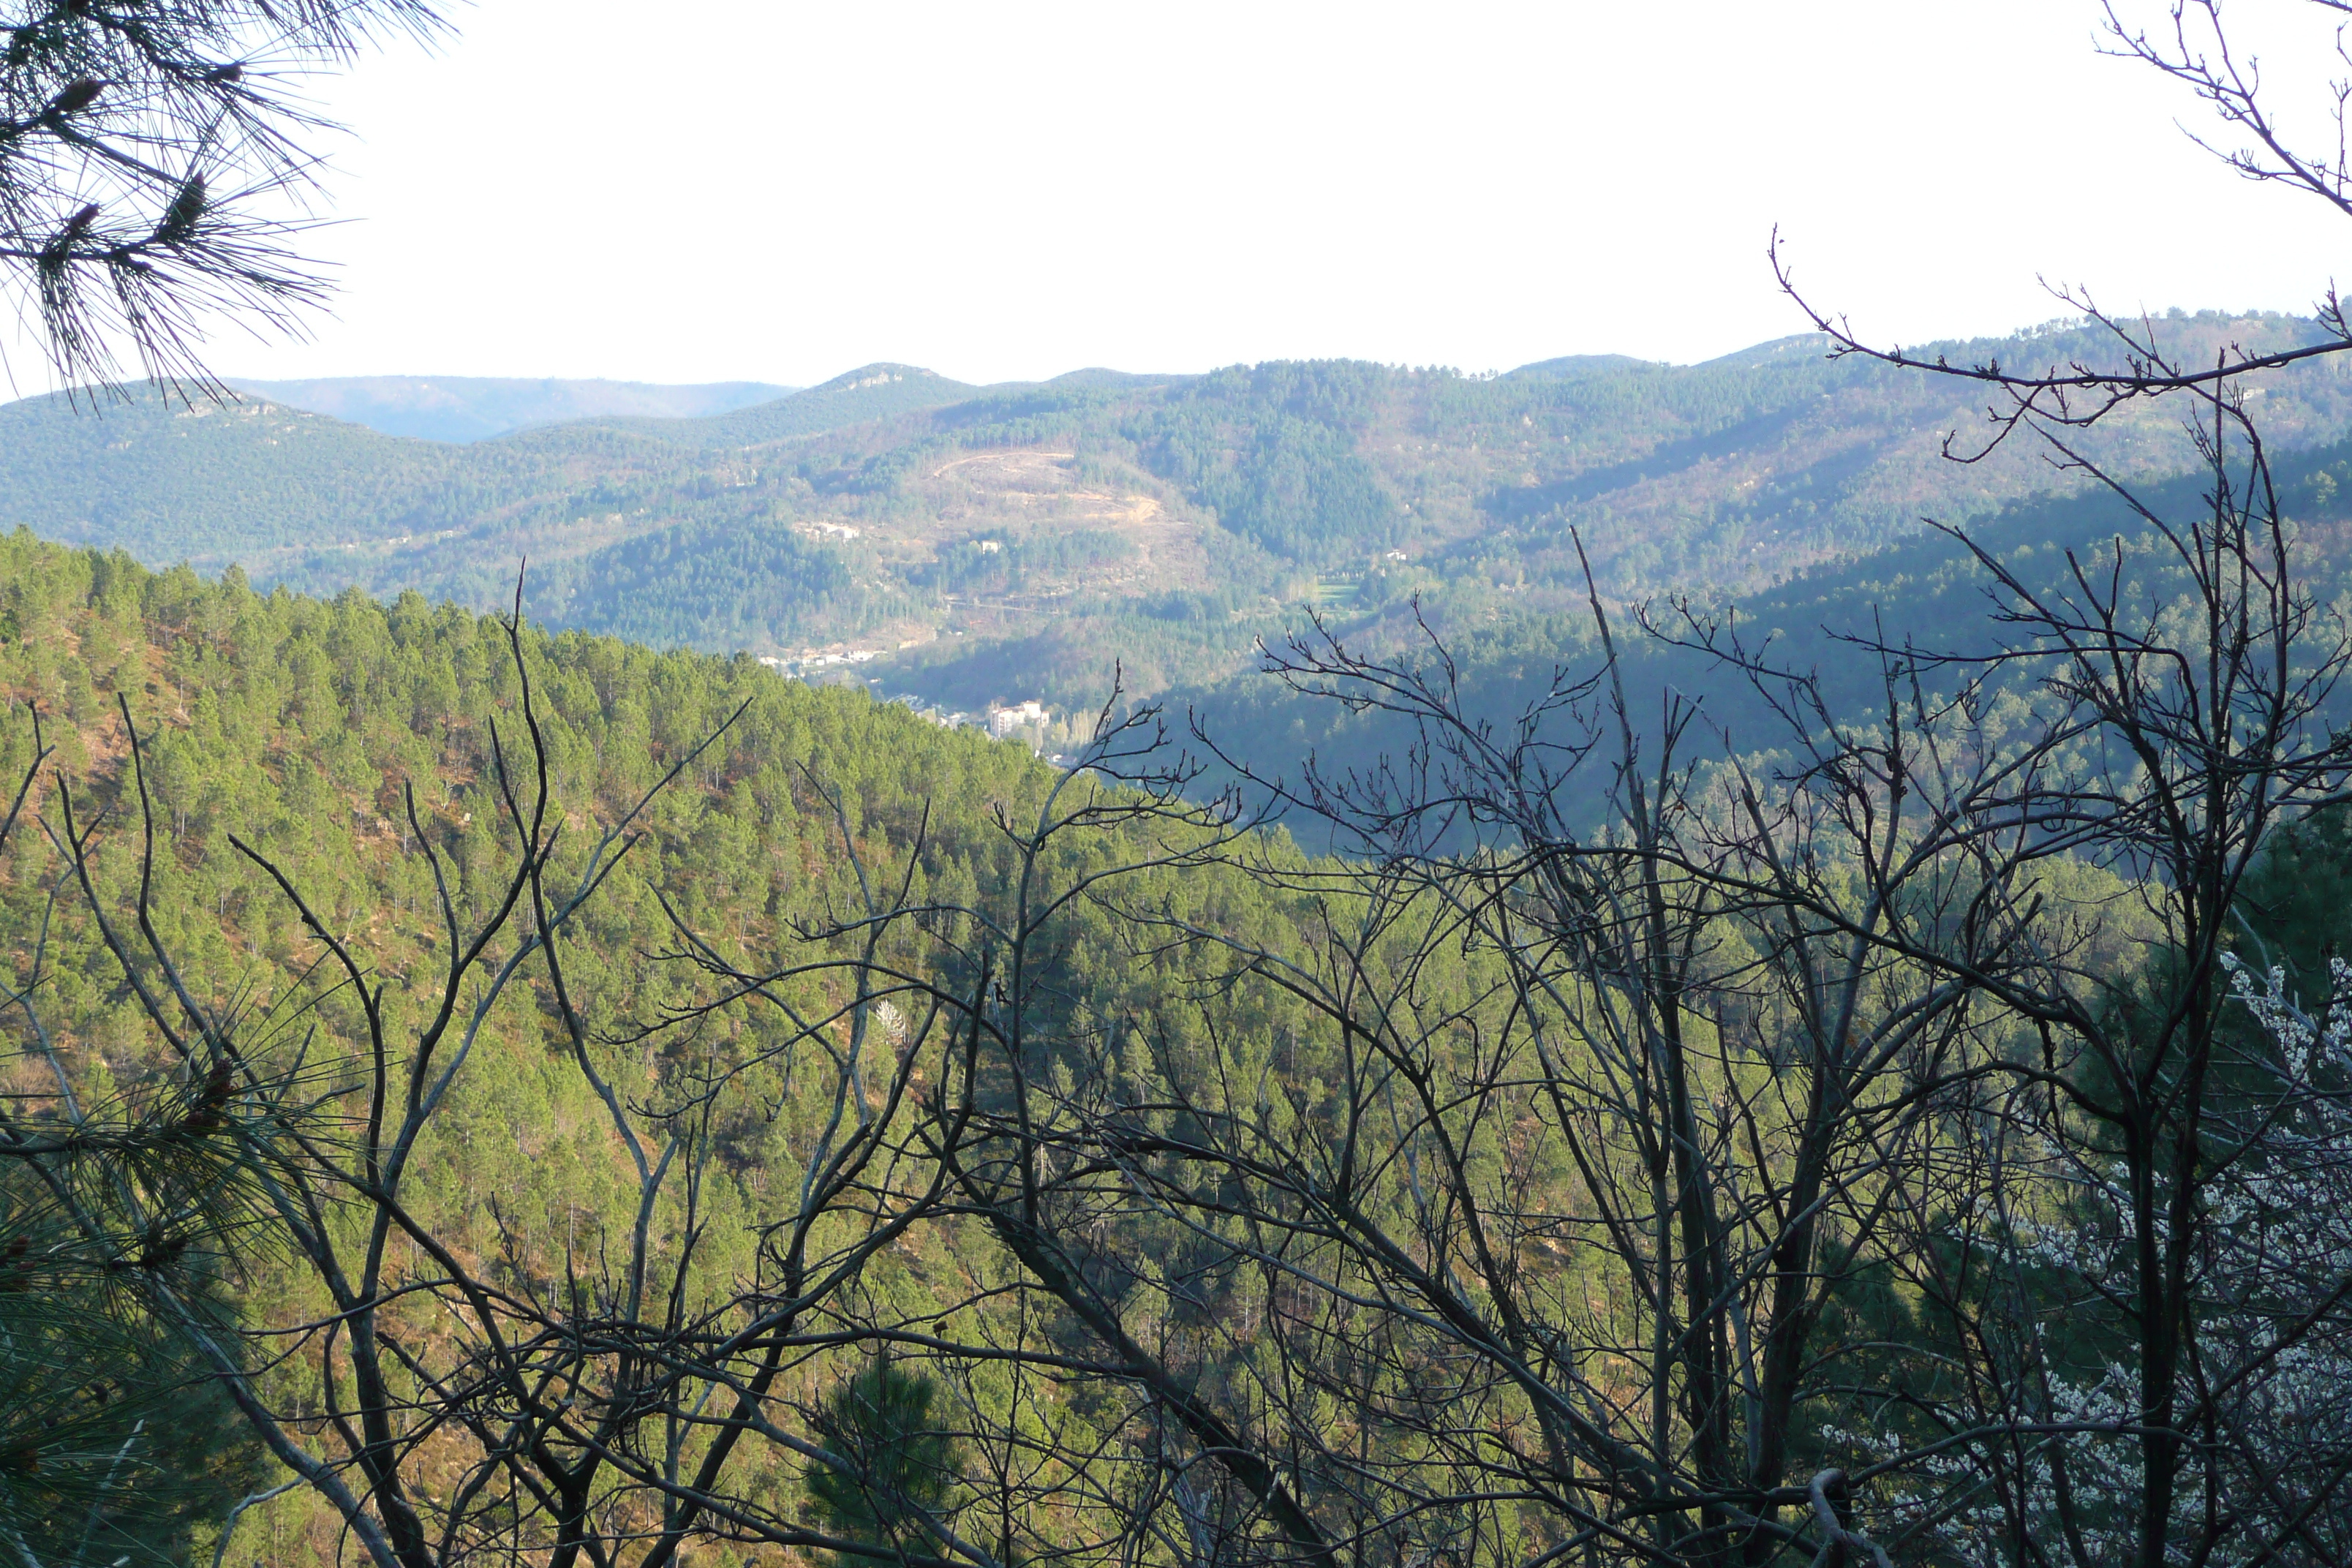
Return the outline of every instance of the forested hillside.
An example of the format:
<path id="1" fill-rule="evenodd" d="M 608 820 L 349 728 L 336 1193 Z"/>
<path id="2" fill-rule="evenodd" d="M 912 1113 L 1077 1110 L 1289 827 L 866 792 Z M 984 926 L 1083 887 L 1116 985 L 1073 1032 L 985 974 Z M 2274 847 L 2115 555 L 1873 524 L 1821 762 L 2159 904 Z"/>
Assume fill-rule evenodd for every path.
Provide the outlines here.
<path id="1" fill-rule="evenodd" d="M 2170 603 L 2191 586 L 2134 505 L 2188 534 L 2210 513 L 2210 475 L 2186 475 L 2137 487 L 2130 500 L 2103 491 L 2013 500 L 1966 527 L 1966 540 L 1927 531 L 1866 553 L 1800 570 L 1785 582 L 1748 593 L 1664 594 L 1610 605 L 1637 725 L 1653 732 L 1676 693 L 1705 707 L 1712 756 L 1771 749 L 1787 728 L 1778 687 L 1751 679 L 1715 656 L 1736 647 L 1771 668 L 1815 679 L 1827 714 L 1858 721 L 1885 702 L 1884 671 L 1870 648 L 1883 643 L 1916 650 L 1932 690 L 1953 691 L 1963 679 L 1982 679 L 2014 702 L 2044 671 L 2024 660 L 1985 670 L 1937 659 L 1979 656 L 2001 645 L 1979 549 L 2036 591 L 2071 601 L 2085 597 L 2077 565 L 2095 583 L 2114 571 L 2126 602 Z M 1357 712 L 1253 672 L 1163 693 L 1234 765 L 1212 771 L 1221 784 L 1249 771 L 1296 781 L 1309 760 L 1336 774 L 1375 767 L 1383 754 L 1402 755 L 1415 741 L 1414 725 L 1378 710 Z M 1524 610 L 1515 605 L 1449 629 L 1443 655 L 1468 714 L 1506 728 L 1560 677 L 1598 657 L 1590 605 Z M 2352 601 L 2352 440 L 2280 455 L 2273 476 L 2281 512 L 2299 542 L 2297 585 L 2333 613 Z M 1336 626 L 1356 647 L 1387 650 L 1405 664 L 1434 673 L 1441 666 L 1408 605 L 1393 604 Z M 1583 811 L 1597 811 L 1604 777 L 1587 773 L 1570 793 Z M 2330 691 L 2329 721 L 2352 725 L 2352 693 Z M 1310 647 L 1316 634 L 1293 631 Z"/>
<path id="2" fill-rule="evenodd" d="M 139 835 L 120 699 L 147 735 L 145 760 L 161 863 L 154 920 L 194 998 L 229 1016 L 251 1052 L 291 1049 L 309 1028 L 347 1029 L 351 995 L 318 986 L 317 952 L 269 875 L 232 846 L 233 835 L 269 857 L 337 928 L 363 942 L 402 1016 L 429 1005 L 439 931 L 420 836 L 438 847 L 458 906 L 472 919 L 495 901 L 503 848 L 492 725 L 519 745 L 517 672 L 498 624 L 407 595 L 386 607 L 353 592 L 330 603 L 140 567 L 123 554 L 79 553 L 19 534 L 0 540 L 0 679 L 10 701 L 0 761 L 13 783 L 32 762 L 36 710 L 56 757 L 25 808 L 56 823 L 66 789 L 102 814 L 93 864 L 109 908 L 126 909 L 137 880 Z M 960 900 L 1003 876 L 1007 850 L 988 813 L 1032 807 L 1053 774 L 1021 748 L 934 726 L 856 692 L 786 682 L 753 663 L 534 631 L 528 640 L 553 783 L 563 810 L 583 825 L 621 811 L 710 735 L 724 734 L 639 821 L 646 835 L 602 902 L 573 981 L 598 1032 L 621 1032 L 697 988 L 693 966 L 655 961 L 678 939 L 658 900 L 735 952 L 790 947 L 793 924 L 855 906 L 859 894 L 843 834 L 872 858 L 921 851 L 914 887 Z M 408 1201 L 473 1255 L 560 1269 L 565 1237 L 598 1244 L 624 1176 L 588 1087 L 564 1073 L 538 1013 L 494 1017 L 425 1148 Z M 11 989 L 37 990 L 46 1042 L 106 1113 L 169 1084 L 172 1066 L 85 914 L 59 908 L 56 847 L 20 832 L 0 864 L 0 943 Z M 121 1417 L 170 1424 L 174 1447 L 137 1449 L 135 1490 L 171 1503 L 162 1526 L 134 1507 L 143 1536 L 110 1539 L 109 1551 L 186 1561 L 192 1520 L 212 1531 L 268 1459 L 222 1407 L 182 1381 L 145 1392 Z M 786 1073 L 757 1075 L 757 1093 L 783 1098 L 733 1120 L 709 1200 L 740 1225 L 763 1212 L 762 1191 L 824 1121 L 826 1104 Z M 240 1560 L 281 1565 L 337 1561 L 337 1523 L 315 1499 L 294 1494 L 244 1521 Z M 230 1300 L 251 1321 L 286 1321 L 313 1309 L 316 1296 L 274 1247 L 236 1259 Z M 0 1400 L 0 1455 L 28 1451 L 56 1415 L 23 1393 Z M 699 1045 L 669 1060 L 625 1050 L 626 1093 L 659 1095 L 674 1066 L 692 1073 Z M 47 1062 L 30 1052 L 10 1057 L 8 1092 L 47 1101 Z M 9 1206 L 0 1244 L 46 1230 L 55 1216 Z M 751 1266 L 740 1234 L 714 1240 L 716 1278 Z M 908 1258 L 918 1280 L 942 1255 L 929 1243 Z"/>
<path id="3" fill-rule="evenodd" d="M 1820 340 L 1798 337 L 1689 368 L 1605 358 L 1546 362 L 1490 378 L 1332 361 L 1156 378 L 1084 371 L 1041 384 L 974 389 L 908 366 L 875 365 L 773 402 L 702 419 L 595 419 L 456 447 L 402 441 L 261 402 L 224 408 L 110 402 L 92 418 L 43 399 L 0 409 L 0 522 L 211 571 L 238 561 L 256 581 L 330 595 L 347 585 L 495 605 L 518 559 L 531 558 L 549 622 L 663 644 L 788 658 L 823 650 L 874 656 L 859 676 L 961 709 L 1027 696 L 1090 708 L 1121 660 L 1130 690 L 1207 681 L 1241 667 L 1254 637 L 1291 627 L 1307 604 L 1352 624 L 1415 595 L 1446 626 L 1572 607 L 1582 593 L 1567 533 L 1574 526 L 1612 593 L 1755 588 L 1906 535 L 1924 514 L 1958 521 L 2075 479 L 2021 448 L 1970 467 L 1942 459 L 1943 437 L 1982 424 L 1967 386 L 1856 359 L 1827 361 Z M 2352 384 L 2323 359 L 2273 380 L 2265 426 L 2281 448 L 2327 443 L 2352 427 Z M 2090 448 L 2121 472 L 2144 476 L 2186 468 L 2191 450 L 2169 414 L 2135 406 L 2101 424 Z M 2154 324 L 2170 349 L 2196 360 L 2234 341 L 2252 352 L 2303 342 L 2316 328 L 2294 318 L 2202 316 Z M 1956 358 L 2057 363 L 2105 352 L 2090 331 L 2058 328 L 2001 342 L 1943 345 Z"/>
<path id="4" fill-rule="evenodd" d="M 1593 637 L 1522 622 L 1468 688 L 1324 647 L 1288 670 L 1336 709 L 1384 704 L 1419 753 L 1302 782 L 1296 814 L 1349 856 L 1320 860 L 1219 809 L 1147 712 L 1112 724 L 1070 773 L 848 689 L 788 682 L 754 662 L 509 625 L 413 594 L 317 599 L 14 534 L 0 539 L 0 763 L 25 783 L 0 860 L 0 958 L 14 1036 L 0 1132 L 0 1522 L 28 1562 L 696 1563 L 1146 1564 L 1370 1561 L 1645 1560 L 1728 1568 L 1726 1534 L 1752 1534 L 1757 1563 L 1811 1562 L 1824 1534 L 1941 1567 L 2064 1531 L 2087 1568 L 2135 1539 L 2158 1464 L 2181 1476 L 2164 1518 L 2315 1568 L 2352 1541 L 2327 1466 L 2351 1345 L 2345 1033 L 2302 1010 L 2300 983 L 2352 1006 L 2343 903 L 2352 847 L 2336 798 L 2352 751 L 2325 722 L 2352 647 L 2281 553 L 2290 537 L 2210 505 L 2195 531 L 2129 533 L 2109 591 L 2032 607 L 2052 542 L 2021 510 L 1988 535 L 2018 576 L 2004 621 L 1961 606 L 1986 579 L 1933 546 L 1787 592 L 1776 613 L 1845 617 L 1899 591 L 1955 638 L 2008 639 L 2000 679 L 1967 701 L 1884 637 L 1814 690 L 1759 668 L 1755 701 L 1669 738 L 1642 715 L 1677 682 L 1633 652 L 1621 697 Z M 2180 1100 L 2144 1114 L 2130 1085 L 2174 1081 L 2213 1066 L 2194 1115 L 2242 1159 L 2179 1158 Z M 2203 1260 L 2187 1283 L 2128 1242 L 2179 1191 Z M 2168 1459 L 2145 1436 L 2149 1382 L 2182 1424 L 2231 1436 Z M 2343 459 L 2314 458 L 2290 487 L 2326 516 Z M 2195 1317 L 2135 1310 L 2155 1290 L 2196 1291 Z"/>

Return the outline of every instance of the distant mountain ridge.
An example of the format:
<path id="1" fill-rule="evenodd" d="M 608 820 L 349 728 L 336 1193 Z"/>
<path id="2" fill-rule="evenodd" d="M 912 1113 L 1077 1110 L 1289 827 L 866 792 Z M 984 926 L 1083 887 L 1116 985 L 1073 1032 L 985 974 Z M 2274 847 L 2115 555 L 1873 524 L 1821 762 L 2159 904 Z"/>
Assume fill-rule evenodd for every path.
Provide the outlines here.
<path id="1" fill-rule="evenodd" d="M 787 395 L 793 387 L 757 382 L 671 384 L 592 379 L 375 375 L 294 380 L 239 380 L 234 387 L 287 406 L 338 418 L 388 435 L 453 443 L 471 442 L 529 427 L 593 418 L 629 416 L 675 419 L 723 414 Z"/>
<path id="2" fill-rule="evenodd" d="M 687 446 L 740 447 L 817 433 L 830 428 L 961 402 L 985 391 L 920 367 L 877 362 L 773 400 L 686 418 L 645 416 L 594 418 L 588 423 Z"/>
<path id="3" fill-rule="evenodd" d="M 1821 339 L 1794 336 L 1686 367 L 1600 354 L 1547 361 L 1492 377 L 1349 361 L 1276 362 L 1166 376 L 1086 369 L 1044 382 L 974 386 L 914 365 L 877 363 L 782 396 L 698 416 L 599 415 L 462 444 L 405 439 L 257 396 L 229 406 L 169 405 L 143 394 L 79 408 L 60 396 L 0 405 L 0 525 L 215 572 L 237 563 L 257 581 L 317 594 L 420 592 L 483 608 L 504 601 L 528 557 L 532 614 L 555 625 L 834 668 L 854 651 L 859 678 L 967 709 L 995 697 L 1093 704 L 1118 669 L 1129 693 L 1213 682 L 1313 606 L 1339 626 L 1389 626 L 1412 600 L 1445 625 L 1470 627 L 1581 604 L 1587 558 L 1610 595 L 1756 593 L 1801 571 L 1913 538 L 1923 517 L 1962 522 L 2083 480 L 2053 470 L 2023 443 L 1976 466 L 1944 459 L 1944 436 L 1982 421 L 1973 385 L 1823 353 Z M 2267 380 L 2263 425 L 2275 450 L 2317 448 L 2352 435 L 2352 380 L 2316 361 Z M 2099 459 L 2136 478 L 2179 473 L 2194 456 L 2168 407 L 2123 409 L 2091 438 Z M 2229 342 L 2259 353 L 2310 340 L 2308 320 L 2208 312 L 2158 321 L 2170 353 L 2206 361 Z M 2093 330 L 2041 328 L 2006 340 L 1931 345 L 1927 352 L 2019 365 L 2112 356 Z"/>

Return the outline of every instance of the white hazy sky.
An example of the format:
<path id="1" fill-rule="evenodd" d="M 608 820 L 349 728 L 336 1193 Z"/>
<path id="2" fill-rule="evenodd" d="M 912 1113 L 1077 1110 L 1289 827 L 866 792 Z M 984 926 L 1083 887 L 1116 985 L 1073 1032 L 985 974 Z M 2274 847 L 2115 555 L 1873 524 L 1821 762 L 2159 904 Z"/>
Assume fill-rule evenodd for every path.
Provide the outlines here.
<path id="1" fill-rule="evenodd" d="M 2097 55 L 2089 0 L 1821 0 L 1437 5 L 863 3 L 713 0 L 690 7 L 589 0 L 479 0 L 436 52 L 401 46 L 312 91 L 352 132 L 331 148 L 336 225 L 310 243 L 339 268 L 340 299 L 306 343 L 215 335 L 215 363 L 248 378 L 397 373 L 814 383 L 870 360 L 910 361 L 969 381 L 1039 378 L 1087 364 L 1173 372 L 1269 357 L 1342 355 L 1482 370 L 1585 352 L 1693 362 L 1801 328 L 1763 259 L 1777 222 L 1807 285 L 1867 331 L 1900 340 L 2000 331 L 2059 314 L 2036 277 L 2090 285 L 2109 308 L 2305 309 L 2330 279 L 2346 226 L 2306 199 L 2246 186 L 2186 142 L 2199 107 L 2139 68 Z M 2319 35 L 2279 35 L 2265 63 L 2314 61 Z M 2238 0 L 2250 26 L 2282 0 Z"/>

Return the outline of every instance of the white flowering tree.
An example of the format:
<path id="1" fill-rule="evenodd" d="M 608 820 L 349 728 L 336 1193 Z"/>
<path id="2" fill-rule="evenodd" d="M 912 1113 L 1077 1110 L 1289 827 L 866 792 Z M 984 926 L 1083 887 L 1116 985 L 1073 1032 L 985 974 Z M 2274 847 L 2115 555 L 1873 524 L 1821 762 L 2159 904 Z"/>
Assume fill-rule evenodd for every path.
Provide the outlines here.
<path id="1" fill-rule="evenodd" d="M 2026 1097 L 1957 1132 L 1943 1163 L 1939 1235 L 1924 1238 L 1905 1272 L 1921 1307 L 1914 1321 L 1934 1351 L 1888 1386 L 1908 1413 L 1827 1434 L 1858 1466 L 1903 1479 L 1890 1489 L 1889 1525 L 1967 1563 L 2134 1562 L 2151 1538 L 2164 1561 L 2321 1564 L 2352 1561 L 2352 964 L 2332 959 L 2324 1006 L 2298 1001 L 2284 964 L 2258 973 L 2228 953 L 2220 961 L 2245 1028 L 2221 1030 L 2188 1194 L 2189 1224 L 2164 1211 L 2144 1230 L 2143 1175 L 2059 1099 Z M 2148 1419 L 2141 1256 L 2171 1254 L 2179 1241 L 2188 1259 L 2176 1305 L 2193 1350 L 2175 1363 L 2164 1425 Z M 2144 1519 L 2148 1438 L 2177 1436 L 2180 1468 L 2159 1530 Z"/>

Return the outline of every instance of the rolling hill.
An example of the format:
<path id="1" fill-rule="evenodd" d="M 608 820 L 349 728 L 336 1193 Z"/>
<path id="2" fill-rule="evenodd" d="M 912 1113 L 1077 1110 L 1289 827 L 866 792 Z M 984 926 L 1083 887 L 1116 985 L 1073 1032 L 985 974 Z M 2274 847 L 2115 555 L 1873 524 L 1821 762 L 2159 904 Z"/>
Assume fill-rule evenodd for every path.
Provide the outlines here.
<path id="1" fill-rule="evenodd" d="M 528 557 L 534 614 L 554 624 L 714 651 L 750 650 L 802 668 L 855 667 L 858 679 L 962 709 L 1020 696 L 1090 707 L 1119 668 L 1130 689 L 1201 689 L 1245 663 L 1254 638 L 1297 623 L 1303 605 L 1377 632 L 1413 595 L 1440 624 L 1467 629 L 1570 609 L 1582 595 L 1568 531 L 1577 529 L 1608 589 L 1623 595 L 1673 588 L 1750 593 L 1910 537 L 1922 515 L 1964 521 L 2076 482 L 2021 447 L 1969 466 L 1941 457 L 1944 436 L 1982 418 L 1966 385 L 1823 354 L 1820 340 L 1799 336 L 1687 367 L 1601 356 L 1540 362 L 1496 377 L 1348 362 L 1279 363 L 1163 377 L 1085 370 L 1047 383 L 972 387 L 908 365 L 877 364 L 765 403 L 685 418 L 618 412 L 462 444 L 407 439 L 267 400 L 187 407 L 142 395 L 89 410 L 55 397 L 0 406 L 0 521 L 45 535 L 317 593 L 416 591 L 479 607 L 502 601 Z M 2281 447 L 2315 449 L 2352 432 L 2352 380 L 2323 362 L 2272 380 L 2264 426 Z M 2315 328 L 2297 317 L 2202 314 L 2157 323 L 2174 352 L 2200 357 L 2234 341 L 2252 351 L 2307 341 Z M 2100 432 L 2099 456 L 2135 476 L 2179 470 L 2190 452 L 2168 409 L 2131 410 Z M 2101 344 L 2079 326 L 1940 349 L 2018 364 L 2099 356 Z"/>

